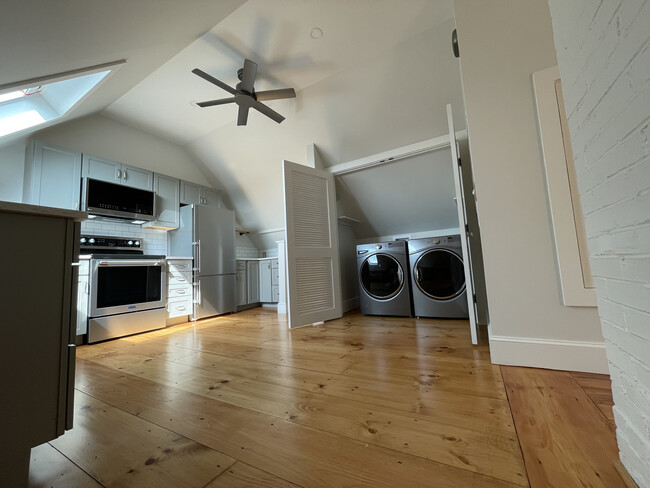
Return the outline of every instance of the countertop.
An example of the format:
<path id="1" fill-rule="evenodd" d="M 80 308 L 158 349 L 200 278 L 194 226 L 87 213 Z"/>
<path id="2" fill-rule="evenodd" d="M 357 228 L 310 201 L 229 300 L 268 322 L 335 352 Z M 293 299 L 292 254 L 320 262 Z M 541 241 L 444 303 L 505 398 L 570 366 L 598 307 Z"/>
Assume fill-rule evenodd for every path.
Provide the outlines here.
<path id="1" fill-rule="evenodd" d="M 70 218 L 76 221 L 81 222 L 88 219 L 88 215 L 86 212 L 64 209 L 48 207 L 12 202 L 0 201 L 0 211 L 11 213 L 18 213 L 32 215 L 36 215 L 66 218 Z"/>
<path id="2" fill-rule="evenodd" d="M 190 260 L 194 259 L 192 257 L 182 256 L 168 256 L 167 255 L 166 260 Z"/>
<path id="3" fill-rule="evenodd" d="M 264 257 L 262 258 L 236 258 L 237 261 L 258 261 L 267 260 L 278 259 L 278 257 Z"/>

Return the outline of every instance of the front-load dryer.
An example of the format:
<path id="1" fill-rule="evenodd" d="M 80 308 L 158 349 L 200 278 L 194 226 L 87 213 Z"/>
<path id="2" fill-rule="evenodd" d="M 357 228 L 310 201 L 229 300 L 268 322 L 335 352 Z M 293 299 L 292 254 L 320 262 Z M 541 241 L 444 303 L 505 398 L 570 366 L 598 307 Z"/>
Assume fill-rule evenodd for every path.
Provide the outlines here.
<path id="1" fill-rule="evenodd" d="M 357 264 L 361 313 L 368 315 L 385 315 L 412 317 L 407 245 L 405 241 L 390 242 L 360 245 L 357 246 Z"/>
<path id="2" fill-rule="evenodd" d="M 451 318 L 469 318 L 464 268 L 460 236 L 456 235 L 409 240 L 408 245 L 412 289 L 413 311 L 416 317 Z"/>

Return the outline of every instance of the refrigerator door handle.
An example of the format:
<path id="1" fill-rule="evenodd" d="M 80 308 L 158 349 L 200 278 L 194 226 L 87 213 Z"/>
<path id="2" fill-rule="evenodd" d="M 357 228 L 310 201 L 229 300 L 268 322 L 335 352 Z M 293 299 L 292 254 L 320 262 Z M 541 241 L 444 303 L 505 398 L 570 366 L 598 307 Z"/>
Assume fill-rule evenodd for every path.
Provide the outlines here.
<path id="1" fill-rule="evenodd" d="M 193 283 L 194 293 L 193 303 L 199 305 L 201 304 L 201 296 L 200 285 L 200 281 L 198 281 Z"/>
<path id="2" fill-rule="evenodd" d="M 200 273 L 201 269 L 200 254 L 200 239 L 192 243 L 194 254 L 194 259 L 195 267 L 192 269 L 198 273 Z"/>

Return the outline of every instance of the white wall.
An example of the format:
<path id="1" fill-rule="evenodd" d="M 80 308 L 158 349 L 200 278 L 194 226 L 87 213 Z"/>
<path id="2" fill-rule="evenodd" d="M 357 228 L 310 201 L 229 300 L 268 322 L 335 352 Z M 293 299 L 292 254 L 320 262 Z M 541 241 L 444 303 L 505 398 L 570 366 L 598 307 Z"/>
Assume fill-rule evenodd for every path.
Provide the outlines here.
<path id="1" fill-rule="evenodd" d="M 615 404 L 614 409 L 621 460 L 640 487 L 650 487 L 650 150 L 648 142 L 650 118 L 650 0 L 601 2 L 550 0 L 554 34 L 576 164 L 578 184 L 585 218 L 585 224 L 603 331 L 606 340 Z"/>
<path id="2" fill-rule="evenodd" d="M 18 202 L 22 201 L 25 152 L 25 142 L 21 141 L 8 146 L 0 147 L 0 200 Z"/>
<path id="3" fill-rule="evenodd" d="M 608 367 L 596 308 L 563 307 L 554 249 L 551 223 L 535 111 L 531 73 L 557 64 L 550 15 L 546 0 L 532 0 L 524 2 L 455 0 L 455 10 L 460 50 L 460 62 L 472 162 L 477 195 L 477 209 L 481 230 L 490 318 L 490 341 L 492 361 L 496 363 L 563 369 L 606 372 Z"/>
<path id="4" fill-rule="evenodd" d="M 157 172 L 201 184 L 209 185 L 193 159 L 181 146 L 100 115 L 93 115 L 61 124 L 36 133 L 32 138 L 85 153 Z"/>

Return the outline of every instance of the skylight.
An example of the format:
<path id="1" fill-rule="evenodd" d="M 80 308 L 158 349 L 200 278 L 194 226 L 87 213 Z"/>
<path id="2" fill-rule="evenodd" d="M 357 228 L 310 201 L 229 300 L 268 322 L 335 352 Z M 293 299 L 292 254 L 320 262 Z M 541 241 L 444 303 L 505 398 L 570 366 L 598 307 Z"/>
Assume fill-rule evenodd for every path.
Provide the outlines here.
<path id="1" fill-rule="evenodd" d="M 52 121 L 63 116 L 86 96 L 113 70 L 125 61 L 118 62 L 60 74 L 44 78 L 29 80 L 23 82 L 0 86 L 0 137 L 11 134 Z"/>

